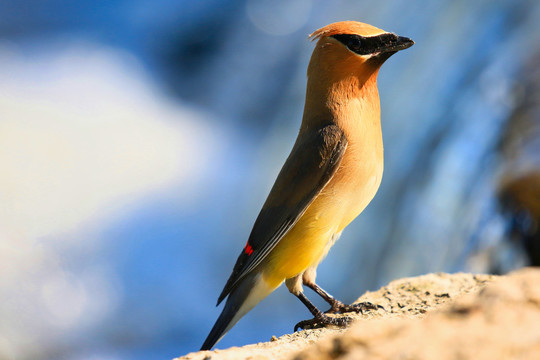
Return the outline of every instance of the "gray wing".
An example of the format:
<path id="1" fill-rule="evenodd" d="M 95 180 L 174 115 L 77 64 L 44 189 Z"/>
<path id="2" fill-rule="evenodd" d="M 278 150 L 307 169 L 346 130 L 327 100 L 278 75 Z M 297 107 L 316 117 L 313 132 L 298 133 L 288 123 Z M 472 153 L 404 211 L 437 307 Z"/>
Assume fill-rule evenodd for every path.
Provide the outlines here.
<path id="1" fill-rule="evenodd" d="M 263 261 L 279 242 L 296 223 L 319 193 L 330 180 L 338 168 L 347 147 L 347 140 L 342 130 L 337 125 L 328 125 L 299 137 L 279 174 L 271 191 L 262 209 L 257 218 L 247 243 L 237 260 L 231 275 L 218 299 L 218 305 L 235 287 L 241 279 Z"/>

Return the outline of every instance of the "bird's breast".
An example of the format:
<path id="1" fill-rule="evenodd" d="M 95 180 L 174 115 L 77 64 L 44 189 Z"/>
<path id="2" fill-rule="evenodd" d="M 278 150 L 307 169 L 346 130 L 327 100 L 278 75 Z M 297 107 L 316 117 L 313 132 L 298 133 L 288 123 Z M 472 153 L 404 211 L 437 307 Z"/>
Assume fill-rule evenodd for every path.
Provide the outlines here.
<path id="1" fill-rule="evenodd" d="M 382 139 L 380 134 L 376 134 L 367 141 L 361 142 L 349 141 L 348 147 L 340 165 L 336 173 L 332 179 L 323 190 L 321 197 L 329 199 L 321 200 L 332 204 L 340 209 L 341 217 L 340 224 L 337 231 L 342 231 L 346 226 L 360 214 L 374 197 L 380 185 L 382 178 L 384 166 Z"/>

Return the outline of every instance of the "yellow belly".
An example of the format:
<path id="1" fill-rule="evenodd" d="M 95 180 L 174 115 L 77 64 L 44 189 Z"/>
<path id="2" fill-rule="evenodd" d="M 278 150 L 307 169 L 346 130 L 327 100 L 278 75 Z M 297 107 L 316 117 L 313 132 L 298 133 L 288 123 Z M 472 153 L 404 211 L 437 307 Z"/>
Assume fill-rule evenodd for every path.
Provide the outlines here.
<path id="1" fill-rule="evenodd" d="M 316 207 L 310 207 L 299 221 L 278 244 L 268 256 L 263 266 L 263 277 L 270 286 L 277 286 L 282 283 L 285 279 L 291 278 L 303 272 L 309 267 L 318 263 L 323 256 L 323 252 L 329 239 L 337 231 L 332 217 L 322 217 Z"/>

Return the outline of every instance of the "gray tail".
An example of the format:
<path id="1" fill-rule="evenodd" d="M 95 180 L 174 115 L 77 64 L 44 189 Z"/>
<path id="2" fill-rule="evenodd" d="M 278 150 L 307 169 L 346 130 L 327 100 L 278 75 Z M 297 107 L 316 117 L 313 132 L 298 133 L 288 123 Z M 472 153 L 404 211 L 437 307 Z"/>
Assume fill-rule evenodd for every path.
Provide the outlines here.
<path id="1" fill-rule="evenodd" d="M 237 286 L 229 295 L 224 308 L 202 346 L 200 350 L 210 350 L 237 322 L 259 302 L 274 290 L 265 284 L 260 275 L 256 273 L 246 275 Z"/>

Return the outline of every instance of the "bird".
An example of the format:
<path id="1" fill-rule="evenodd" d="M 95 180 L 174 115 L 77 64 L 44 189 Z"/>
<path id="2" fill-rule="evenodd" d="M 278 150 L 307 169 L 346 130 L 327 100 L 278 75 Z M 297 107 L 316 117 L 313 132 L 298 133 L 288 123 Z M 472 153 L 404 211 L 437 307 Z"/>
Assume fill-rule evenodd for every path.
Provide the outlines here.
<path id="1" fill-rule="evenodd" d="M 306 306 L 314 318 L 297 323 L 293 331 L 331 325 L 345 327 L 352 319 L 348 317 L 331 317 L 319 310 L 304 294 L 303 286 L 310 288 L 331 305 L 329 313 L 361 312 L 381 307 L 370 303 L 347 305 L 335 298 L 315 283 L 317 265 L 325 258 L 331 246 L 337 241 L 345 227 L 361 213 L 374 197 L 381 182 L 383 171 L 383 149 L 377 76 L 381 66 L 390 56 L 413 45 L 413 40 L 380 29 L 365 23 L 353 21 L 343 21 L 330 24 L 315 31 L 308 37 L 317 41 L 308 65 L 306 95 L 303 116 L 297 138 L 256 220 L 249 236 L 218 299 L 217 306 L 226 299 L 225 306 L 202 346 L 200 350 L 210 350 L 245 314 L 282 284 Z"/>

